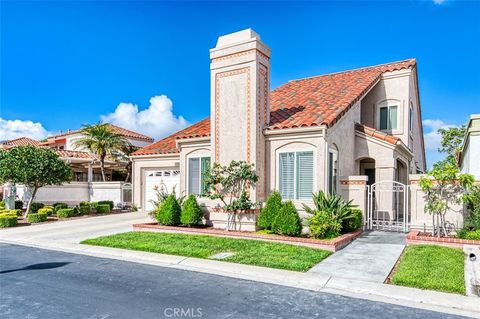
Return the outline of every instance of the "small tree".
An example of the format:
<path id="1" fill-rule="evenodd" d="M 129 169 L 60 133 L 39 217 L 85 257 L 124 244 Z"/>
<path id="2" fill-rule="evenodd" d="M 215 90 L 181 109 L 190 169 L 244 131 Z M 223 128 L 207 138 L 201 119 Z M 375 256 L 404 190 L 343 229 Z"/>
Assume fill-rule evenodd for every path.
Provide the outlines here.
<path id="1" fill-rule="evenodd" d="M 441 143 L 441 147 L 437 150 L 441 153 L 447 154 L 444 161 L 453 164 L 457 167 L 457 156 L 461 148 L 462 143 L 466 132 L 466 127 L 467 126 L 463 125 L 459 127 L 439 128 L 438 132 L 441 136 L 442 140 Z"/>
<path id="2" fill-rule="evenodd" d="M 39 189 L 44 186 L 51 185 L 59 185 L 72 180 L 72 171 L 69 165 L 60 159 L 58 155 L 53 150 L 46 148 L 39 148 L 32 146 L 20 146 L 4 151 L 0 151 L 0 182 L 5 183 L 22 184 L 29 188 L 31 192 L 31 196 L 28 202 L 25 217 L 27 217 L 32 203 Z"/>
<path id="3" fill-rule="evenodd" d="M 463 202 L 468 191 L 474 185 L 474 177 L 469 174 L 462 174 L 454 163 L 447 161 L 442 161 L 435 164 L 432 170 L 426 176 L 421 178 L 419 182 L 422 189 L 426 194 L 426 203 L 425 210 L 432 215 L 432 222 L 433 228 L 432 235 L 443 236 L 447 236 L 448 233 L 445 216 L 453 203 L 458 203 Z"/>
<path id="4" fill-rule="evenodd" d="M 265 207 L 261 211 L 257 223 L 260 228 L 271 230 L 273 221 L 278 214 L 282 207 L 283 207 L 281 194 L 277 191 L 274 191 L 267 199 Z"/>
<path id="5" fill-rule="evenodd" d="M 180 224 L 181 208 L 174 194 L 170 194 L 166 199 L 161 205 L 158 210 L 156 216 L 159 223 L 163 225 L 170 225 L 174 226 Z"/>
<path id="6" fill-rule="evenodd" d="M 234 214 L 238 211 L 243 211 L 251 209 L 255 205 L 250 200 L 247 193 L 249 188 L 255 185 L 258 179 L 254 169 L 254 165 L 243 161 L 231 161 L 228 166 L 223 166 L 215 162 L 212 167 L 205 175 L 205 185 L 209 199 L 219 199 L 224 204 L 223 209 L 229 214 L 227 224 L 227 231 L 230 226 L 230 221 L 234 218 Z"/>
<path id="7" fill-rule="evenodd" d="M 276 216 L 272 223 L 272 231 L 278 234 L 290 236 L 298 236 L 301 234 L 302 228 L 301 220 L 297 211 L 294 205 L 291 201 L 286 201 Z"/>
<path id="8" fill-rule="evenodd" d="M 180 220 L 181 224 L 191 227 L 197 225 L 201 220 L 203 216 L 203 212 L 199 205 L 198 204 L 195 195 L 191 194 L 192 195 L 189 195 L 182 208 Z"/>

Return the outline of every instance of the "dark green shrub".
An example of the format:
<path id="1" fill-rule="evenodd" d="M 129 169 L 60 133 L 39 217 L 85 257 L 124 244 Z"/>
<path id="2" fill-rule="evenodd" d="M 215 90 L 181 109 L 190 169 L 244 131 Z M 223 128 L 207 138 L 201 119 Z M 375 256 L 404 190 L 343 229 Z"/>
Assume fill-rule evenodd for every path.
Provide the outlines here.
<path id="1" fill-rule="evenodd" d="M 51 216 L 53 213 L 53 207 L 48 206 L 50 207 L 45 207 L 38 210 L 38 213 L 44 213 L 48 215 L 46 216 Z"/>
<path id="2" fill-rule="evenodd" d="M 278 234 L 290 236 L 300 236 L 302 229 L 301 221 L 298 213 L 294 205 L 291 201 L 287 201 L 280 210 L 274 220 L 272 224 L 272 231 Z"/>
<path id="3" fill-rule="evenodd" d="M 106 204 L 110 206 L 110 210 L 113 210 L 114 206 L 114 202 L 109 200 L 102 200 L 104 201 L 100 201 L 96 204 L 99 205 L 104 205 Z"/>
<path id="4" fill-rule="evenodd" d="M 0 210 L 6 209 L 5 208 L 5 203 L 2 199 L 2 201 L 0 201 Z"/>
<path id="5" fill-rule="evenodd" d="M 55 214 L 59 211 L 57 210 L 64 209 L 68 208 L 68 204 L 59 202 L 53 204 L 54 210 L 53 210 Z"/>
<path id="6" fill-rule="evenodd" d="M 189 195 L 183 206 L 181 210 L 181 214 L 180 219 L 181 224 L 189 226 L 194 226 L 198 224 L 201 220 L 203 216 L 203 212 L 197 202 L 195 195 L 191 194 L 193 195 Z"/>
<path id="7" fill-rule="evenodd" d="M 363 215 L 361 210 L 357 208 L 353 209 L 352 210 L 351 218 L 345 219 L 342 222 L 342 233 L 346 233 L 354 231 L 358 229 L 363 226 Z"/>
<path id="8" fill-rule="evenodd" d="M 267 199 L 265 207 L 261 211 L 257 223 L 260 228 L 267 229 L 271 229 L 273 221 L 283 206 L 281 194 L 277 191 L 274 191 Z"/>
<path id="9" fill-rule="evenodd" d="M 78 207 L 80 215 L 87 215 L 91 213 L 92 212 L 92 208 L 90 203 L 88 202 L 80 202 Z"/>
<path id="10" fill-rule="evenodd" d="M 161 205 L 157 211 L 156 218 L 159 223 L 163 225 L 176 225 L 180 224 L 181 208 L 174 194 L 170 194 L 167 198 Z"/>
<path id="11" fill-rule="evenodd" d="M 474 231 L 470 231 L 464 227 L 457 232 L 457 237 L 462 239 L 475 240 L 480 240 L 480 229 Z"/>
<path id="12" fill-rule="evenodd" d="M 0 216 L 0 228 L 11 227 L 17 226 L 18 224 L 17 214 L 7 213 L 1 213 Z"/>
<path id="13" fill-rule="evenodd" d="M 15 201 L 15 209 L 21 209 L 19 210 L 23 209 L 23 201 L 19 200 Z"/>
<path id="14" fill-rule="evenodd" d="M 30 206 L 30 209 L 29 214 L 31 213 L 35 214 L 39 212 L 37 211 L 45 206 L 43 203 L 33 202 L 32 202 Z"/>
<path id="15" fill-rule="evenodd" d="M 28 222 L 31 223 L 38 223 L 46 221 L 48 217 L 46 213 L 42 213 L 38 212 L 40 213 L 29 213 L 27 219 Z"/>
<path id="16" fill-rule="evenodd" d="M 96 205 L 96 212 L 99 214 L 103 214 L 110 213 L 111 209 L 109 204 L 100 204 L 100 201 L 99 204 Z"/>
<path id="17" fill-rule="evenodd" d="M 310 233 L 312 237 L 322 239 L 327 239 L 334 238 L 340 235 L 342 228 L 341 224 L 336 217 L 327 211 L 316 211 L 314 215 L 308 219 L 309 229 L 310 227 Z"/>
<path id="18" fill-rule="evenodd" d="M 66 218 L 73 217 L 75 214 L 75 210 L 72 208 L 62 208 L 58 210 L 57 210 L 56 214 L 58 218 Z"/>

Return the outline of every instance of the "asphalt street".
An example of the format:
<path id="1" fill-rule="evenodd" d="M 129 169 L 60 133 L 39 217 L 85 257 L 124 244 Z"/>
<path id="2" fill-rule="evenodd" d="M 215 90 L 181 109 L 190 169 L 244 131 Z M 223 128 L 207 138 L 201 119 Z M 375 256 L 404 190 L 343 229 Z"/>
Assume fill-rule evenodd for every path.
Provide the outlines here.
<path id="1" fill-rule="evenodd" d="M 461 317 L 424 310 L 323 293 L 213 275 L 134 263 L 13 245 L 0 244 L 0 318 L 181 318 L 367 318 L 371 319 L 382 318 L 461 318 Z"/>

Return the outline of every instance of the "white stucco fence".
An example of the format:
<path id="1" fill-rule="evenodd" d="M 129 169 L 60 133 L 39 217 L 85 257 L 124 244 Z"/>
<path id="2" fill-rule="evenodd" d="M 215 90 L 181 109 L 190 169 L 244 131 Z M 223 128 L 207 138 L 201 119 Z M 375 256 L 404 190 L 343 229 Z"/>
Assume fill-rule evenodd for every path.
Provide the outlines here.
<path id="1" fill-rule="evenodd" d="M 47 204 L 52 204 L 58 202 L 63 202 L 71 205 L 75 205 L 83 201 L 94 201 L 109 200 L 113 201 L 115 206 L 119 206 L 123 203 L 132 201 L 125 193 L 124 189 L 128 189 L 130 184 L 122 182 L 72 182 L 59 186 L 47 186 L 39 189 L 35 198 L 35 202 L 39 202 Z M 24 185 L 17 185 L 17 198 L 25 202 L 29 200 L 31 193 Z"/>

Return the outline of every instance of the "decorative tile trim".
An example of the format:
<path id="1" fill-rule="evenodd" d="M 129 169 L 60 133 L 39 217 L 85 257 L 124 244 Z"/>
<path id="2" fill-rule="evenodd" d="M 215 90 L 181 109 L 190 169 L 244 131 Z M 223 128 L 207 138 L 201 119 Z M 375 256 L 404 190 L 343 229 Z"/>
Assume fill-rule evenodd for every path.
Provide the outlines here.
<path id="1" fill-rule="evenodd" d="M 464 245 L 480 245 L 480 240 L 472 240 L 455 238 L 447 237 L 439 237 L 441 238 L 430 236 L 424 236 L 420 235 L 420 231 L 413 230 L 408 233 L 407 238 L 407 242 L 410 246 L 410 244 L 428 244 L 448 246 L 455 247 L 460 247 Z"/>
<path id="2" fill-rule="evenodd" d="M 255 49 L 257 48 L 251 49 L 244 51 L 226 55 L 212 59 L 211 62 L 214 63 L 223 61 L 238 57 L 244 56 L 257 53 L 255 54 L 259 55 L 262 59 L 269 61 L 269 57 L 257 49 Z"/>
<path id="3" fill-rule="evenodd" d="M 367 181 L 350 180 L 343 180 L 339 182 L 341 183 L 339 184 L 344 185 L 367 185 Z"/>

